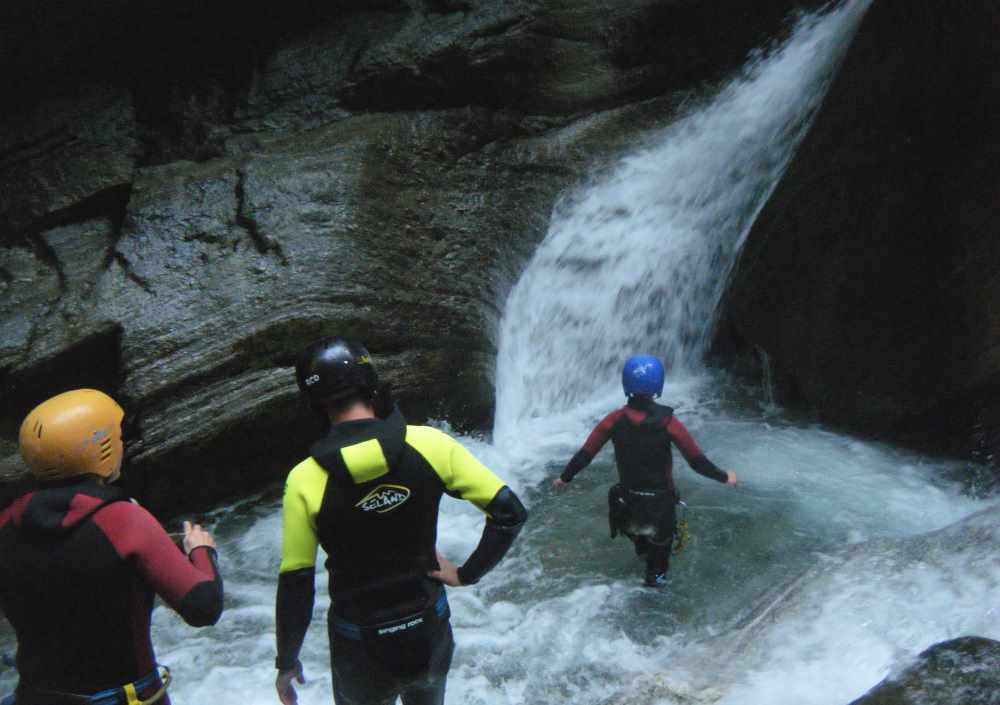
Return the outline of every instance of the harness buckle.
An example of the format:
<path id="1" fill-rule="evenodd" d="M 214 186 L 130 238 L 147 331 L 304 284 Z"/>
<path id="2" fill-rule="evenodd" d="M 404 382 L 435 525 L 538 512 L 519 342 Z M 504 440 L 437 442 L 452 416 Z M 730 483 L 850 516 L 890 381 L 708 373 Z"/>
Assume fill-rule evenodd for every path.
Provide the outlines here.
<path id="1" fill-rule="evenodd" d="M 152 673 L 141 679 L 121 686 L 126 698 L 126 705 L 151 705 L 163 699 L 172 680 L 169 668 L 159 664 Z M 139 692 L 147 687 L 154 677 L 158 678 L 161 687 L 147 699 L 140 699 Z"/>

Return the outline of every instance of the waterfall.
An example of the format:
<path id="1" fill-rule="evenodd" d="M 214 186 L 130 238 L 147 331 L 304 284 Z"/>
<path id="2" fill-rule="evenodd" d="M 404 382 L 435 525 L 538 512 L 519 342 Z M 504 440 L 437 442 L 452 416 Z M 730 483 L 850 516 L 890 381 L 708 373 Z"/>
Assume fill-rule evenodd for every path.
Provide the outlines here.
<path id="1" fill-rule="evenodd" d="M 697 369 L 711 335 L 716 307 L 743 239 L 802 139 L 869 1 L 851 0 L 832 13 L 802 18 L 786 44 L 754 56 L 742 73 L 708 99 L 665 128 L 651 146 L 624 158 L 612 175 L 563 199 L 555 208 L 548 233 L 509 296 L 501 324 L 497 368 L 497 439 L 513 438 L 521 421 L 552 415 L 613 390 L 621 364 L 631 353 L 655 354 L 665 360 L 669 374 L 676 376 Z"/>

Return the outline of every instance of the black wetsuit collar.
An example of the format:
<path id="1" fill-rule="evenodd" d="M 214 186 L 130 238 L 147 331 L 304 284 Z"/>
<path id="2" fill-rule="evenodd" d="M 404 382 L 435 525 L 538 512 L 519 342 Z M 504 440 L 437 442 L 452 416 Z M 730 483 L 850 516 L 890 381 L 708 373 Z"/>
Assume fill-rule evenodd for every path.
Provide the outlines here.
<path id="1" fill-rule="evenodd" d="M 382 447 L 386 459 L 391 466 L 405 449 L 406 421 L 398 407 L 394 405 L 392 410 L 387 417 L 359 419 L 333 424 L 324 438 L 313 444 L 311 454 L 322 466 L 329 469 L 339 462 L 336 458 L 339 454 L 341 448 L 372 439 L 377 439 Z"/>
<path id="2" fill-rule="evenodd" d="M 638 410 L 648 412 L 654 408 L 657 405 L 652 397 L 644 396 L 633 396 L 628 398 L 627 403 L 628 407 Z"/>
<path id="3" fill-rule="evenodd" d="M 85 476 L 81 478 L 75 478 L 53 482 L 41 483 L 39 489 L 32 491 L 24 509 L 19 515 L 15 523 L 22 529 L 27 531 L 49 533 L 62 533 L 71 530 L 104 506 L 113 502 L 128 500 L 128 496 L 122 489 L 101 483 L 94 476 Z"/>

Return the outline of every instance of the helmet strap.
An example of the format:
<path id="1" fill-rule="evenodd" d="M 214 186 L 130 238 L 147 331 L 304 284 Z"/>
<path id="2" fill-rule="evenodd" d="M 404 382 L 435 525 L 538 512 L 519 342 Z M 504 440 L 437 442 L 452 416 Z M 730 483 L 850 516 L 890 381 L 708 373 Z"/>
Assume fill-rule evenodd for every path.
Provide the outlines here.
<path id="1" fill-rule="evenodd" d="M 381 382 L 375 389 L 372 398 L 372 402 L 375 413 L 377 417 L 384 419 L 390 416 L 395 408 L 395 404 L 390 385 L 385 382 Z"/>

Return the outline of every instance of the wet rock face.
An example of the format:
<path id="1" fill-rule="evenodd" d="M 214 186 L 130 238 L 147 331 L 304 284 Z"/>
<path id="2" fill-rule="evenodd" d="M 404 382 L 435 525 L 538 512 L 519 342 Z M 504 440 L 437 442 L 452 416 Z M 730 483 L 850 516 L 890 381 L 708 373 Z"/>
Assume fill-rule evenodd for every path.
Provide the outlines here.
<path id="1" fill-rule="evenodd" d="M 545 232 L 551 207 L 561 192 L 591 175 L 673 114 L 678 90 L 698 87 L 740 66 L 749 50 L 786 30 L 788 12 L 813 0 L 670 2 L 384 0 L 380 2 L 128 2 L 63 3 L 11 0 L 0 12 L 0 89 L 6 98 L 0 129 L 0 480 L 21 475 L 15 440 L 22 415 L 48 395 L 79 386 L 99 387 L 120 399 L 128 413 L 127 479 L 131 490 L 156 511 L 204 505 L 277 479 L 303 455 L 315 426 L 298 399 L 291 370 L 295 352 L 320 335 L 343 334 L 364 340 L 411 418 L 442 417 L 461 427 L 486 427 L 492 414 L 494 339 L 503 299 L 524 260 Z"/>
<path id="2" fill-rule="evenodd" d="M 1000 50 L 992 37 L 1000 17 L 996 3 L 975 1 L 958 6 L 938 0 L 880 0 L 871 7 L 808 137 L 752 230 L 733 280 L 724 315 L 743 343 L 767 352 L 788 396 L 802 400 L 829 420 L 867 431 L 891 431 L 966 453 L 974 449 L 985 459 L 993 455 L 999 434 L 996 390 L 1000 384 L 1000 281 L 996 269 L 1000 248 L 991 216 L 1000 205 L 995 175 L 1000 132 L 994 116 L 1000 106 Z"/>
<path id="3" fill-rule="evenodd" d="M 939 643 L 921 653 L 916 662 L 897 675 L 888 678 L 850 705 L 923 705 L 927 703 L 947 703 L 951 705 L 995 705 L 1000 702 L 1000 642 L 980 637 L 968 636 Z"/>
<path id="4" fill-rule="evenodd" d="M 93 214 L 106 215 L 112 211 L 116 192 L 127 191 L 132 178 L 139 149 L 132 99 L 127 91 L 106 83 L 83 83 L 58 87 L 21 113 L 6 111 L 0 119 L 0 209 L 0 243 L 24 241 L 30 232 L 63 222 L 78 222 Z"/>

